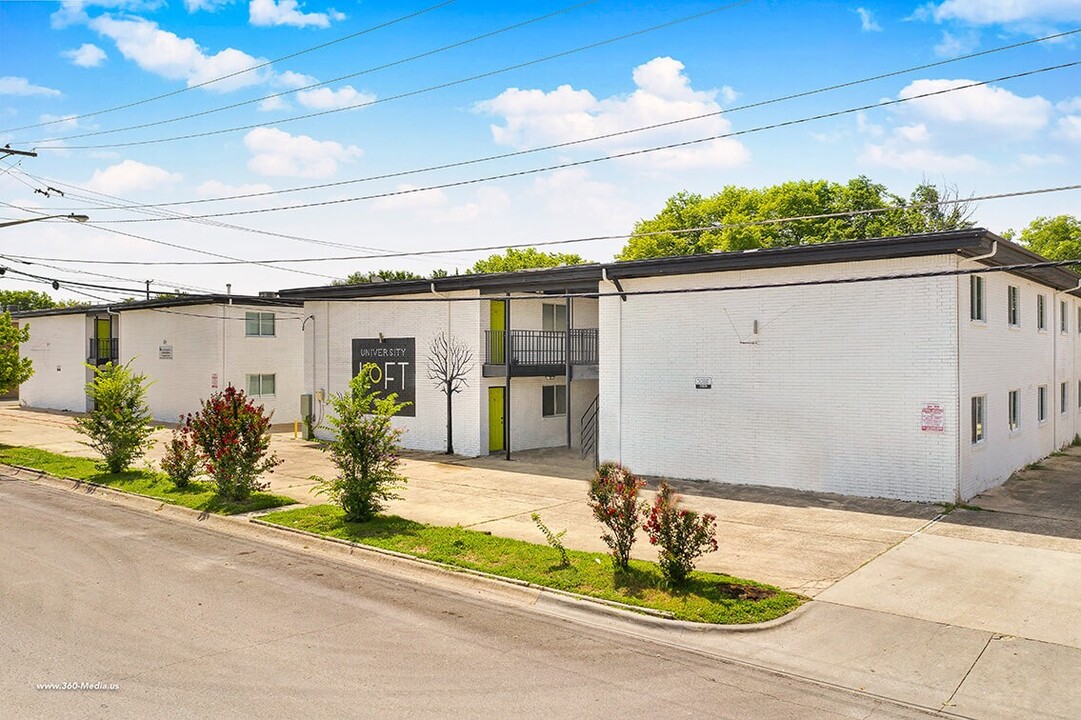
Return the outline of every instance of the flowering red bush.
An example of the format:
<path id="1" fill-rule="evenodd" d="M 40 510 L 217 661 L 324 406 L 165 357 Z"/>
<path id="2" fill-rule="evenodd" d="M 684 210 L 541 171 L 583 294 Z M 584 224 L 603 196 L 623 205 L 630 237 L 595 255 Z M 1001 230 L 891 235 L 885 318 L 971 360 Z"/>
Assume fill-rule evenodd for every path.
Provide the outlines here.
<path id="1" fill-rule="evenodd" d="M 617 568 L 625 569 L 628 565 L 631 548 L 635 540 L 635 533 L 639 525 L 641 512 L 645 510 L 646 504 L 638 499 L 638 493 L 645 483 L 621 465 L 609 462 L 602 464 L 591 481 L 589 489 L 589 505 L 595 518 L 609 529 L 601 537 L 611 550 L 613 561 Z"/>
<path id="2" fill-rule="evenodd" d="M 711 514 L 701 514 L 679 507 L 679 497 L 667 483 L 662 482 L 654 503 L 650 509 L 644 527 L 652 544 L 660 546 L 660 565 L 669 586 L 683 585 L 694 568 L 696 559 L 705 553 L 717 550 L 716 529 L 716 517 Z"/>
<path id="3" fill-rule="evenodd" d="M 191 431 L 194 442 L 199 448 L 204 459 L 206 472 L 215 480 L 219 497 L 231 500 L 244 500 L 253 492 L 267 488 L 267 484 L 258 483 L 259 476 L 282 463 L 274 454 L 268 455 L 270 442 L 270 418 L 261 405 L 256 405 L 241 391 L 230 386 L 201 402 L 201 410 L 191 418 Z"/>
<path id="4" fill-rule="evenodd" d="M 172 431 L 172 436 L 166 447 L 166 452 L 161 462 L 161 468 L 170 478 L 178 488 L 187 487 L 193 478 L 200 474 L 203 462 L 193 436 L 192 427 L 192 414 L 180 418 L 181 422 L 179 426 Z"/>

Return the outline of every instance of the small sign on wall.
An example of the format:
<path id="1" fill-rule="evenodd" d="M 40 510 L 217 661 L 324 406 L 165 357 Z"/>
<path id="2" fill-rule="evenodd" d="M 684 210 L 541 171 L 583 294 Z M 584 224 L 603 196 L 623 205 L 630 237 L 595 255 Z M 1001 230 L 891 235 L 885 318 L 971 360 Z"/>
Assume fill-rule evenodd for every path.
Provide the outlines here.
<path id="1" fill-rule="evenodd" d="M 695 389 L 712 389 L 712 377 L 707 376 L 695 377 Z"/>
<path id="2" fill-rule="evenodd" d="M 211 389 L 219 389 L 219 377 L 217 373 L 213 373 L 211 376 Z"/>
<path id="3" fill-rule="evenodd" d="M 944 432 L 944 409 L 940 404 L 934 403 L 925 403 L 921 409 L 921 431 L 928 432 Z"/>
<path id="4" fill-rule="evenodd" d="M 169 345 L 159 345 L 159 359 L 164 360 L 173 360 L 173 346 Z"/>

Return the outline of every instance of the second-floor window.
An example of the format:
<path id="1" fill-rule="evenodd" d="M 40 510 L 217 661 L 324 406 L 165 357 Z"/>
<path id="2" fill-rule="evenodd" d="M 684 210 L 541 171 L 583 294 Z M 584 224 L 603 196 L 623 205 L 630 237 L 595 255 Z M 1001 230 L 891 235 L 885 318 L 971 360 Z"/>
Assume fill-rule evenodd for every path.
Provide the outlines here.
<path id="1" fill-rule="evenodd" d="M 1046 296 L 1040 293 L 1037 297 L 1037 329 L 1043 331 L 1047 329 L 1046 316 Z"/>
<path id="2" fill-rule="evenodd" d="M 262 336 L 267 337 L 271 337 L 275 336 L 275 314 L 271 312 L 246 312 L 245 317 L 245 335 L 251 337 Z"/>
<path id="3" fill-rule="evenodd" d="M 1008 324 L 1015 327 L 1020 325 L 1020 295 L 1018 286 L 1008 286 Z"/>
<path id="4" fill-rule="evenodd" d="M 542 329 L 546 331 L 567 331 L 567 309 L 565 305 L 561 305 L 546 303 L 542 305 Z"/>
<path id="5" fill-rule="evenodd" d="M 984 298 L 984 278 L 977 275 L 970 275 L 970 318 L 974 321 L 986 321 L 985 305 Z"/>
<path id="6" fill-rule="evenodd" d="M 1065 301 L 1060 301 L 1060 333 L 1065 334 L 1069 333 L 1068 312 L 1068 303 Z"/>

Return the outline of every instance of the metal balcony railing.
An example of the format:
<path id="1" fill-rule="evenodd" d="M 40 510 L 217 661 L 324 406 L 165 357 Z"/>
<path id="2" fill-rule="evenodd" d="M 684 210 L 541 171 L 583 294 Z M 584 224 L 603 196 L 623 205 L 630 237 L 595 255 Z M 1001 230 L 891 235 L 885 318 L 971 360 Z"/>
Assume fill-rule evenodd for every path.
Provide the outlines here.
<path id="1" fill-rule="evenodd" d="M 119 357 L 118 352 L 118 338 L 89 338 L 88 363 L 101 364 L 112 361 L 116 361 Z"/>
<path id="2" fill-rule="evenodd" d="M 522 330 L 511 330 L 510 335 L 510 355 L 514 366 L 554 366 L 565 365 L 567 349 L 567 331 Z M 594 365 L 598 363 L 598 331 L 594 328 L 576 328 L 569 331 L 570 365 Z M 485 334 L 485 364 L 506 365 L 505 351 L 506 330 L 487 330 Z"/>

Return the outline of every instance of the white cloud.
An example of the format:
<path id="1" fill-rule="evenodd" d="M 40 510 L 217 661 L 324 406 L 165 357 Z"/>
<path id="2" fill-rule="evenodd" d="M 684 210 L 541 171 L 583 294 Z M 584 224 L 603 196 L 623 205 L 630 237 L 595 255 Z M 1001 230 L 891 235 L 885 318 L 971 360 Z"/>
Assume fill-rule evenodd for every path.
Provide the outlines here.
<path id="1" fill-rule="evenodd" d="M 100 34 L 113 40 L 124 57 L 133 61 L 145 70 L 170 80 L 183 80 L 190 86 L 249 68 L 265 61 L 230 47 L 214 54 L 207 54 L 191 38 L 182 38 L 171 32 L 161 30 L 155 22 L 139 18 L 117 19 L 107 14 L 90 20 L 90 27 Z M 209 90 L 224 92 L 261 83 L 267 79 L 266 73 L 254 70 L 207 86 Z"/>
<path id="2" fill-rule="evenodd" d="M 332 10 L 327 13 L 307 13 L 301 12 L 299 3 L 295 0 L 251 0 L 249 7 L 249 15 L 251 24 L 257 26 L 287 26 L 304 27 L 311 26 L 324 28 L 329 27 L 331 19 L 340 20 L 344 18 L 342 14 Z"/>
<path id="3" fill-rule="evenodd" d="M 1056 104 L 1056 109 L 1064 113 L 1070 113 L 1081 112 L 1081 96 L 1071 98 L 1060 102 Z"/>
<path id="4" fill-rule="evenodd" d="M 918 124 L 906 126 L 901 126 L 894 129 L 895 135 L 901 140 L 911 143 L 923 143 L 930 140 L 930 135 L 925 124 L 919 122 Z"/>
<path id="5" fill-rule="evenodd" d="M 598 223 L 613 217 L 623 217 L 636 212 L 623 197 L 618 187 L 613 184 L 592 179 L 587 170 L 583 168 L 568 168 L 555 171 L 536 179 L 533 184 L 533 191 L 542 201 L 550 212 L 561 217 L 589 217 L 592 223 Z"/>
<path id="6" fill-rule="evenodd" d="M 865 32 L 881 32 L 882 28 L 874 17 L 872 11 L 862 7 L 857 7 L 855 11 L 859 16 L 861 21 L 861 29 Z"/>
<path id="7" fill-rule="evenodd" d="M 987 85 L 983 85 L 925 98 L 913 100 L 906 104 L 906 110 L 930 119 L 974 127 L 986 127 L 1029 134 L 1048 125 L 1052 104 L 1040 96 L 1022 97 L 1002 88 Z M 900 98 L 911 98 L 927 93 L 956 88 L 971 84 L 971 80 L 923 79 L 912 82 L 898 93 Z"/>
<path id="8" fill-rule="evenodd" d="M 84 43 L 78 48 L 65 51 L 60 54 L 71 60 L 73 64 L 79 67 L 88 68 L 97 67 L 101 65 L 107 57 L 106 53 L 99 47 L 90 43 Z"/>
<path id="9" fill-rule="evenodd" d="M 1023 153 L 1018 156 L 1018 160 L 1021 165 L 1028 168 L 1032 168 L 1063 165 L 1067 159 L 1061 155 L 1054 153 L 1043 155 Z"/>
<path id="10" fill-rule="evenodd" d="M 189 13 L 193 13 L 201 11 L 215 12 L 225 5 L 230 4 L 235 0 L 184 0 L 184 5 Z"/>
<path id="11" fill-rule="evenodd" d="M 413 192 L 422 186 L 404 183 L 396 185 L 394 192 L 401 193 L 379 198 L 372 201 L 371 207 L 376 210 L 385 211 L 419 211 L 430 210 L 443 207 L 448 201 L 446 194 L 440 189 Z"/>
<path id="12" fill-rule="evenodd" d="M 1057 125 L 1057 134 L 1065 139 L 1077 142 L 1081 140 L 1081 115 L 1069 115 L 1059 119 Z"/>
<path id="13" fill-rule="evenodd" d="M 89 181 L 83 184 L 88 188 L 102 193 L 120 196 L 174 184 L 182 180 L 182 175 L 169 172 L 159 167 L 142 163 L 128 159 L 104 169 L 95 171 Z"/>
<path id="14" fill-rule="evenodd" d="M 321 110 L 326 109 L 335 109 L 370 103 L 376 99 L 374 95 L 355 90 L 352 86 L 347 85 L 335 90 L 326 87 L 305 91 L 297 92 L 297 101 L 302 105 L 309 108 Z"/>
<path id="15" fill-rule="evenodd" d="M 49 125 L 49 130 L 46 132 L 54 132 L 60 130 L 68 131 L 76 129 L 80 126 L 78 116 L 67 116 L 59 115 L 43 114 L 39 116 L 38 121 Z"/>
<path id="16" fill-rule="evenodd" d="M 947 31 L 943 31 L 941 41 L 933 48 L 937 56 L 948 58 L 952 58 L 972 53 L 979 46 L 980 34 L 974 31 L 956 35 Z"/>
<path id="17" fill-rule="evenodd" d="M 894 147 L 887 143 L 878 145 L 872 144 L 867 145 L 858 160 L 862 163 L 901 170 L 917 170 L 927 174 L 971 172 L 986 168 L 986 164 L 970 154 L 950 155 L 925 148 L 909 148 L 905 149 Z"/>
<path id="18" fill-rule="evenodd" d="M 721 111 L 716 95 L 734 97 L 734 91 L 695 91 L 683 71 L 684 65 L 671 57 L 659 57 L 635 68 L 632 75 L 636 88 L 631 94 L 598 99 L 587 90 L 564 85 L 550 91 L 510 88 L 494 98 L 475 104 L 475 110 L 501 117 L 503 124 L 490 126 L 494 141 L 499 144 L 522 148 L 561 143 Z M 652 167 L 678 168 L 731 167 L 746 162 L 750 156 L 748 150 L 738 141 L 723 139 L 703 145 L 646 154 L 638 160 Z M 635 149 L 730 132 L 731 124 L 719 113 L 704 119 L 660 129 L 590 143 L 584 147 L 602 147 L 612 154 Z"/>
<path id="19" fill-rule="evenodd" d="M 200 184 L 196 189 L 197 196 L 205 198 L 271 192 L 274 189 L 270 185 L 263 183 L 258 183 L 234 185 L 229 184 L 216 180 L 209 180 Z"/>
<path id="20" fill-rule="evenodd" d="M 253 156 L 248 163 L 249 169 L 261 175 L 268 176 L 310 178 L 323 178 L 331 176 L 337 172 L 339 163 L 352 161 L 364 154 L 360 148 L 352 145 L 346 147 L 334 141 L 319 141 L 304 135 L 295 136 L 274 128 L 261 127 L 250 131 L 244 138 L 245 146 Z"/>
<path id="21" fill-rule="evenodd" d="M 60 91 L 50 88 L 31 84 L 26 78 L 13 76 L 4 76 L 0 78 L 0 95 L 33 96 L 46 96 L 57 97 L 61 95 Z"/>
<path id="22" fill-rule="evenodd" d="M 156 10 L 165 4 L 165 0 L 60 0 L 60 8 L 50 16 L 51 26 L 56 30 L 76 24 L 84 24 L 90 21 L 85 9 L 93 7 L 111 10 L 122 10 L 131 12 Z"/>
<path id="23" fill-rule="evenodd" d="M 1007 24 L 1046 21 L 1081 21 L 1081 4 L 1076 0 L 947 0 L 938 4 L 930 3 L 923 8 L 923 14 L 928 15 L 937 21 L 956 20 L 978 25 Z"/>

